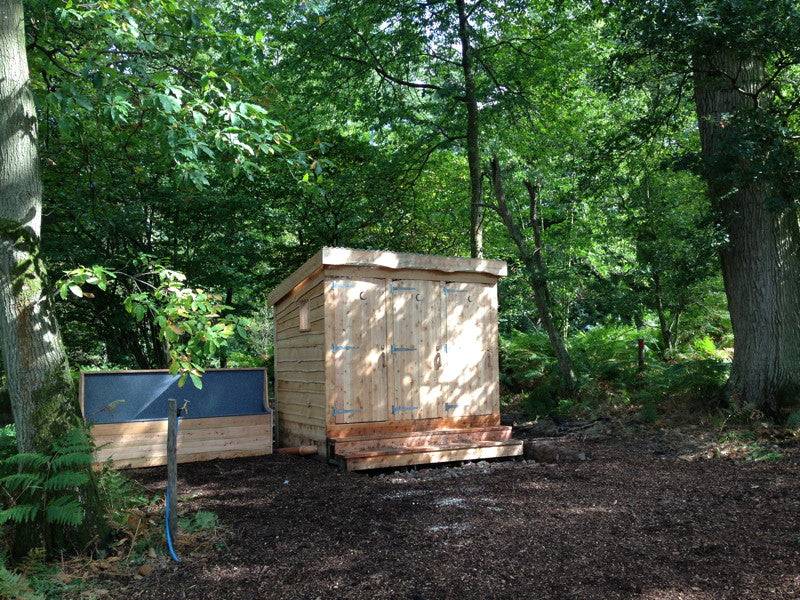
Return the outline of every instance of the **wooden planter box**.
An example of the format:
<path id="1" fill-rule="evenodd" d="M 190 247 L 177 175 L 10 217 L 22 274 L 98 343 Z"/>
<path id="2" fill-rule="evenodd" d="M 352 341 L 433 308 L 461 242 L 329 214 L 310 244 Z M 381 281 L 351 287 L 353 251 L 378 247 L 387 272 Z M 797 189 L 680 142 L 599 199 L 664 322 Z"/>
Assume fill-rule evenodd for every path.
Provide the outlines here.
<path id="1" fill-rule="evenodd" d="M 166 464 L 167 400 L 174 397 L 180 407 L 188 400 L 188 414 L 180 419 L 177 452 L 178 463 L 272 454 L 273 421 L 268 402 L 267 375 L 265 369 L 208 369 L 203 377 L 203 389 L 197 390 L 189 380 L 182 389 L 177 387 L 177 377 L 164 370 L 98 371 L 80 373 L 80 401 L 85 420 L 91 425 L 91 433 L 96 447 L 95 462 L 98 467 L 109 461 L 117 468 L 146 467 Z"/>
<path id="2" fill-rule="evenodd" d="M 511 428 L 500 426 L 498 368 L 497 280 L 508 271 L 503 261 L 456 258 L 324 247 L 268 296 L 275 311 L 275 382 L 279 443 L 284 446 L 315 444 L 322 454 L 350 470 L 520 455 L 522 442 L 511 439 Z"/>

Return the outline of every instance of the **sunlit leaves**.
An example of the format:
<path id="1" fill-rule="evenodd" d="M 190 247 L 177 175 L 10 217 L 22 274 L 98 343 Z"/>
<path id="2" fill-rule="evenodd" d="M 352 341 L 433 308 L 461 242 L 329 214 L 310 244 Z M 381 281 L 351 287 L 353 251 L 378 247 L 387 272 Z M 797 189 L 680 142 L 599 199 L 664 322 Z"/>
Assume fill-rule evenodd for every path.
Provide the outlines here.
<path id="1" fill-rule="evenodd" d="M 40 102 L 47 106 L 58 124 L 61 135 L 81 136 L 87 120 L 104 122 L 104 126 L 118 130 L 131 141 L 160 140 L 159 152 L 169 153 L 176 166 L 173 175 L 199 188 L 207 187 L 211 175 L 220 171 L 251 177 L 265 168 L 267 159 L 290 141 L 287 131 L 264 108 L 262 64 L 246 58 L 259 55 L 264 37 L 245 33 L 241 27 L 231 27 L 232 19 L 227 6 L 197 1 L 156 0 L 142 5 L 125 0 L 115 0 L 97 3 L 43 2 L 28 11 L 38 41 L 30 53 L 35 72 L 45 72 L 48 86 L 40 91 Z M 58 37 L 46 38 L 57 33 L 49 24 L 58 21 Z M 69 50 L 63 48 L 62 39 L 70 39 Z"/>
<path id="2" fill-rule="evenodd" d="M 122 276 L 132 279 L 138 290 L 125 296 L 123 303 L 125 310 L 139 322 L 149 316 L 158 327 L 159 336 L 169 349 L 171 372 L 180 374 L 180 386 L 188 377 L 197 388 L 203 387 L 201 377 L 205 366 L 227 346 L 229 339 L 237 333 L 236 319 L 223 315 L 230 308 L 224 304 L 221 296 L 206 290 L 187 286 L 184 274 L 159 264 L 149 265 L 148 257 L 143 257 L 142 264 L 149 267 L 147 271 L 134 276 L 119 274 L 100 266 L 82 267 L 69 271 L 58 286 L 61 297 L 66 299 L 69 291 L 77 297 L 94 297 L 86 288 L 95 286 L 104 291 L 108 289 L 109 282 Z"/>

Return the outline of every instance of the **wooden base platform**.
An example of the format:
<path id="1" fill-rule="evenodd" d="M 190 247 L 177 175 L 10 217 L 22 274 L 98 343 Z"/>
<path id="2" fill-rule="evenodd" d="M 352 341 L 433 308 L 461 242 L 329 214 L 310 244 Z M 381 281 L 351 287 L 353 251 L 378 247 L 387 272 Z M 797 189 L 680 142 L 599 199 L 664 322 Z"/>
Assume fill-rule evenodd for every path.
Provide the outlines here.
<path id="1" fill-rule="evenodd" d="M 511 427 L 494 426 L 477 428 L 424 431 L 409 433 L 383 434 L 379 437 L 361 436 L 348 438 L 328 439 L 328 458 L 348 471 L 461 461 L 520 456 L 523 450 L 523 442 L 511 438 Z"/>

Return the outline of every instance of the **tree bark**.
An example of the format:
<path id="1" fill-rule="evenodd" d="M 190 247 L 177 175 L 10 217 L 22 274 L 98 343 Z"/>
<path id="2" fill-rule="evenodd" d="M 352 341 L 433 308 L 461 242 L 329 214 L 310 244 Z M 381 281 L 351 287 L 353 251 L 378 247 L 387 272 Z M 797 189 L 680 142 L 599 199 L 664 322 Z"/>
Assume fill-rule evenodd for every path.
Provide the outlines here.
<path id="1" fill-rule="evenodd" d="M 80 423 L 80 414 L 69 371 L 67 358 L 50 302 L 45 290 L 46 275 L 40 255 L 40 237 L 42 209 L 42 188 L 37 155 L 37 121 L 33 97 L 30 88 L 24 33 L 23 4 L 21 0 L 0 0 L 0 336 L 16 430 L 17 442 L 20 452 L 47 448 L 50 442 L 67 428 Z"/>
<path id="2" fill-rule="evenodd" d="M 658 272 L 654 272 L 652 276 L 654 287 L 656 310 L 659 323 L 659 327 L 663 349 L 664 355 L 673 349 L 674 341 L 672 333 L 664 305 L 660 276 Z"/>
<path id="3" fill-rule="evenodd" d="M 228 364 L 228 350 L 226 345 L 220 351 L 220 368 L 227 368 Z M 229 286 L 226 289 L 225 301 L 224 302 L 226 306 L 231 306 L 233 298 L 233 288 Z"/>
<path id="4" fill-rule="evenodd" d="M 551 301 L 542 252 L 543 247 L 541 225 L 538 210 L 538 187 L 529 181 L 525 182 L 529 197 L 529 217 L 534 236 L 534 248 L 531 247 L 520 226 L 514 218 L 507 205 L 500 170 L 499 160 L 494 156 L 491 162 L 491 175 L 494 192 L 497 202 L 496 209 L 516 246 L 527 272 L 529 281 L 534 293 L 534 300 L 541 323 L 547 334 L 552 349 L 555 355 L 565 392 L 573 392 L 577 386 L 573 363 L 561 334 L 552 317 Z"/>
<path id="5" fill-rule="evenodd" d="M 481 164 L 479 140 L 479 110 L 477 100 L 471 42 L 470 38 L 468 16 L 464 0 L 456 0 L 459 24 L 459 36 L 461 47 L 461 63 L 464 79 L 464 99 L 467 113 L 466 130 L 467 154 L 470 184 L 470 239 L 471 257 L 476 258 L 483 258 L 483 216 Z"/>
<path id="6" fill-rule="evenodd" d="M 765 81 L 764 63 L 756 58 L 742 59 L 731 52 L 721 51 L 711 55 L 694 55 L 693 62 L 696 106 L 706 178 L 720 223 L 727 233 L 728 241 L 721 251 L 722 271 L 734 335 L 734 355 L 728 390 L 732 403 L 739 407 L 755 407 L 775 418 L 783 418 L 788 410 L 797 409 L 800 386 L 800 234 L 797 211 L 792 207 L 780 209 L 769 206 L 768 199 L 773 191 L 769 181 L 751 181 L 737 186 L 731 183 L 731 176 L 748 169 L 745 154 L 736 162 L 720 165 L 718 157 L 730 155 L 730 145 L 738 140 L 731 118 L 750 110 L 762 110 L 758 103 L 765 100 L 759 96 Z"/>

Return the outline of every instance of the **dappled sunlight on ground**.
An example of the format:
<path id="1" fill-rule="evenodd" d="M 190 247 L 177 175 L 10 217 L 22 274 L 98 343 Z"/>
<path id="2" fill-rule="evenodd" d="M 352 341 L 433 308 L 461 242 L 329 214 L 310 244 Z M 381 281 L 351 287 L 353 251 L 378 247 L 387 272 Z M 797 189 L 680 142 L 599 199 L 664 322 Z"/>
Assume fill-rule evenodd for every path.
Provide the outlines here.
<path id="1" fill-rule="evenodd" d="M 666 456 L 649 442 L 610 443 L 583 444 L 592 461 L 548 465 L 522 461 L 485 463 L 371 474 L 343 474 L 318 460 L 282 456 L 180 466 L 182 510 L 215 510 L 229 535 L 226 548 L 205 558 L 187 556 L 179 568 L 169 564 L 152 577 L 120 581 L 111 597 L 129 599 L 189 598 L 234 600 L 256 598 L 450 599 L 517 598 L 687 599 L 800 598 L 800 492 L 795 484 L 800 473 L 796 450 L 775 463 L 739 462 L 724 459 L 688 461 Z M 158 491 L 163 470 L 139 471 L 144 482 Z"/>

